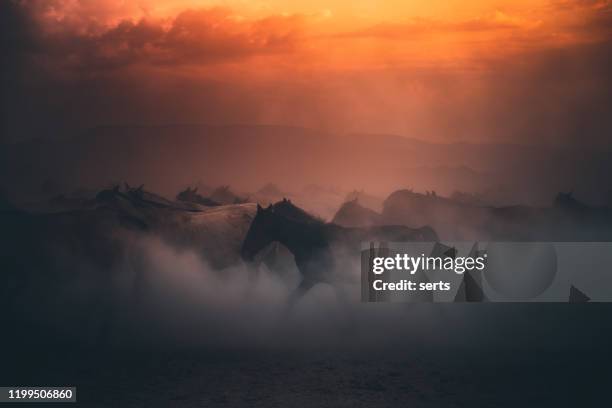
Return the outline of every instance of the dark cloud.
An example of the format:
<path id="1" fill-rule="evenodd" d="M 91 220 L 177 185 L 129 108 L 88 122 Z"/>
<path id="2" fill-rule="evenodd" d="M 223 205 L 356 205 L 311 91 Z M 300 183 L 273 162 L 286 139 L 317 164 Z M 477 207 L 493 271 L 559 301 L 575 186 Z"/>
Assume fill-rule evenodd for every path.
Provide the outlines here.
<path id="1" fill-rule="evenodd" d="M 244 20 L 221 8 L 183 11 L 169 21 L 156 21 L 145 19 L 137 21 L 124 20 L 112 26 L 105 26 L 84 17 L 78 21 L 45 21 L 45 16 L 54 9 L 53 3 L 9 1 L 0 3 L 0 19 L 2 63 L 2 136 L 10 140 L 65 134 L 86 127 L 110 123 L 156 123 L 156 119 L 163 121 L 255 120 L 252 116 L 243 119 L 241 112 L 250 108 L 225 103 L 233 103 L 239 91 L 230 83 L 217 80 L 181 76 L 180 66 L 204 67 L 222 63 L 234 63 L 253 57 L 290 53 L 297 47 L 300 35 L 301 18 L 297 16 L 273 16 L 257 20 Z"/>
<path id="2" fill-rule="evenodd" d="M 28 12 L 14 0 L 0 1 L 0 86 L 1 90 L 0 95 L 0 142 L 2 137 L 10 132 L 8 124 L 19 109 L 18 107 L 27 96 L 20 93 L 20 85 L 25 79 L 24 73 L 31 61 L 31 55 L 41 49 L 38 40 L 39 35 L 36 25 Z"/>
<path id="3" fill-rule="evenodd" d="M 36 38 L 38 34 L 36 31 L 36 25 L 27 10 L 14 0 L 8 0 L 0 3 L 0 32 L 2 35 L 0 38 L 0 49 L 4 56 L 12 57 L 16 57 L 28 51 L 33 51 L 36 47 Z M 4 60 L 3 67 L 8 61 Z"/>
<path id="4" fill-rule="evenodd" d="M 299 40 L 300 18 L 296 16 L 290 17 L 275 16 L 253 21 L 239 19 L 228 10 L 219 8 L 199 10 L 188 10 L 180 13 L 170 23 L 143 19 L 136 21 L 124 20 L 112 27 L 91 32 L 78 25 L 54 31 L 45 36 L 44 56 L 55 63 L 61 63 L 64 69 L 77 69 L 92 72 L 123 67 L 132 64 L 162 65 L 195 64 L 201 65 L 262 55 L 271 55 L 290 52 L 296 47 Z"/>

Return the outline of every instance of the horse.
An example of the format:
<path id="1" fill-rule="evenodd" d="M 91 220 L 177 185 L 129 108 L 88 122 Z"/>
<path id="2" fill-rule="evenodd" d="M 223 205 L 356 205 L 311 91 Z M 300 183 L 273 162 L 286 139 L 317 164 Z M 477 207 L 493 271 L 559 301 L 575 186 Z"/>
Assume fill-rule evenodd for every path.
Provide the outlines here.
<path id="1" fill-rule="evenodd" d="M 332 220 L 333 223 L 347 227 L 365 227 L 377 225 L 381 225 L 382 215 L 371 209 L 363 206 L 358 202 L 358 198 L 353 199 L 345 202 L 338 210 Z"/>
<path id="2" fill-rule="evenodd" d="M 298 298 L 318 283 L 331 283 L 336 267 L 336 255 L 339 250 L 357 254 L 361 253 L 360 244 L 365 241 L 414 241 L 433 242 L 438 240 L 435 231 L 427 226 L 415 229 L 403 226 L 388 225 L 363 228 L 357 227 L 344 227 L 318 219 L 292 204 L 290 200 L 285 199 L 264 209 L 258 204 L 256 214 L 249 228 L 241 249 L 241 257 L 246 262 L 252 262 L 258 253 L 273 242 L 279 242 L 290 250 L 303 280 L 294 291 L 292 298 Z"/>
<path id="3" fill-rule="evenodd" d="M 203 196 L 197 192 L 199 188 L 193 188 L 187 187 L 186 189 L 180 192 L 176 196 L 176 200 L 184 202 L 190 202 L 198 204 L 209 207 L 219 206 L 220 204 L 209 198 Z"/>

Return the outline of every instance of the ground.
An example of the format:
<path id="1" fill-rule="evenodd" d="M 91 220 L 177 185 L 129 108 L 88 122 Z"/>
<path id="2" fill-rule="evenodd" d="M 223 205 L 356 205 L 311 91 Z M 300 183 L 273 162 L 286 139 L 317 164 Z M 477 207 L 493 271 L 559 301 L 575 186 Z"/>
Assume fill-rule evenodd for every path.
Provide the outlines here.
<path id="1" fill-rule="evenodd" d="M 77 385 L 78 406 L 97 407 L 390 407 L 486 407 L 601 406 L 610 375 L 608 369 L 610 358 L 592 350 L 572 351 L 564 350 L 540 352 L 532 350 L 510 350 L 481 352 L 476 350 L 446 350 L 410 351 L 309 349 L 291 350 L 190 350 L 176 351 L 142 350 L 136 351 L 52 350 L 39 350 L 28 356 L 12 354 L 2 372 L 2 385 Z"/>

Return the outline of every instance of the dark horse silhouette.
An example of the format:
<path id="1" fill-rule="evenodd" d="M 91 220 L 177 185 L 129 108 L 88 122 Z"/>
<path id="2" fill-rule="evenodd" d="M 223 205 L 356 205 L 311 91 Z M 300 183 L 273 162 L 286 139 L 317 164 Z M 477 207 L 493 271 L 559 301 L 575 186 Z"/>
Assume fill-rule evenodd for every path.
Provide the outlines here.
<path id="1" fill-rule="evenodd" d="M 203 196 L 197 192 L 198 188 L 187 187 L 186 189 L 178 193 L 176 197 L 177 200 L 195 203 L 210 207 L 215 206 L 219 206 L 220 204 L 209 198 Z"/>
<path id="2" fill-rule="evenodd" d="M 273 242 L 279 242 L 288 248 L 293 255 L 297 266 L 302 276 L 302 280 L 294 294 L 294 298 L 302 295 L 317 283 L 325 282 L 329 283 L 336 268 L 334 253 L 338 248 L 348 254 L 360 254 L 360 243 L 366 241 L 423 241 L 430 242 L 438 240 L 436 233 L 429 226 L 415 229 L 402 226 L 379 226 L 364 228 L 349 228 L 325 222 L 312 216 L 294 205 L 289 200 L 284 199 L 265 209 L 258 205 L 257 211 L 242 246 L 241 253 L 243 260 L 251 263 L 259 252 Z"/>

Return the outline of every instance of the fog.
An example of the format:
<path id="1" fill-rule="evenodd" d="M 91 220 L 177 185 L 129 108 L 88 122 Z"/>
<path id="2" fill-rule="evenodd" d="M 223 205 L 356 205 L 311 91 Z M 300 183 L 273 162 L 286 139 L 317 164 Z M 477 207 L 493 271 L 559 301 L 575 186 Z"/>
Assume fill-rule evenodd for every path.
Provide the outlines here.
<path id="1" fill-rule="evenodd" d="M 184 348 L 297 349 L 340 348 L 344 350 L 468 350 L 521 349 L 530 350 L 546 347 L 560 350 L 583 346 L 600 347 L 587 333 L 595 323 L 599 332 L 609 330 L 599 318 L 609 310 L 606 305 L 520 304 L 420 304 L 361 303 L 358 263 L 353 259 L 337 259 L 342 271 L 328 284 L 317 285 L 293 305 L 288 299 L 300 278 L 297 273 L 280 276 L 261 265 L 258 272 L 243 263 L 220 270 L 211 268 L 196 251 L 167 244 L 160 237 L 122 232 L 115 236 L 124 248 L 123 255 L 111 270 L 97 267 L 75 254 L 70 254 L 59 246 L 40 272 L 30 272 L 35 278 L 24 291 L 13 292 L 4 300 L 11 314 L 4 314 L 13 329 L 3 340 L 38 345 L 40 332 L 51 333 L 41 338 L 49 344 L 77 344 L 81 347 L 112 348 L 145 348 L 180 349 Z"/>

